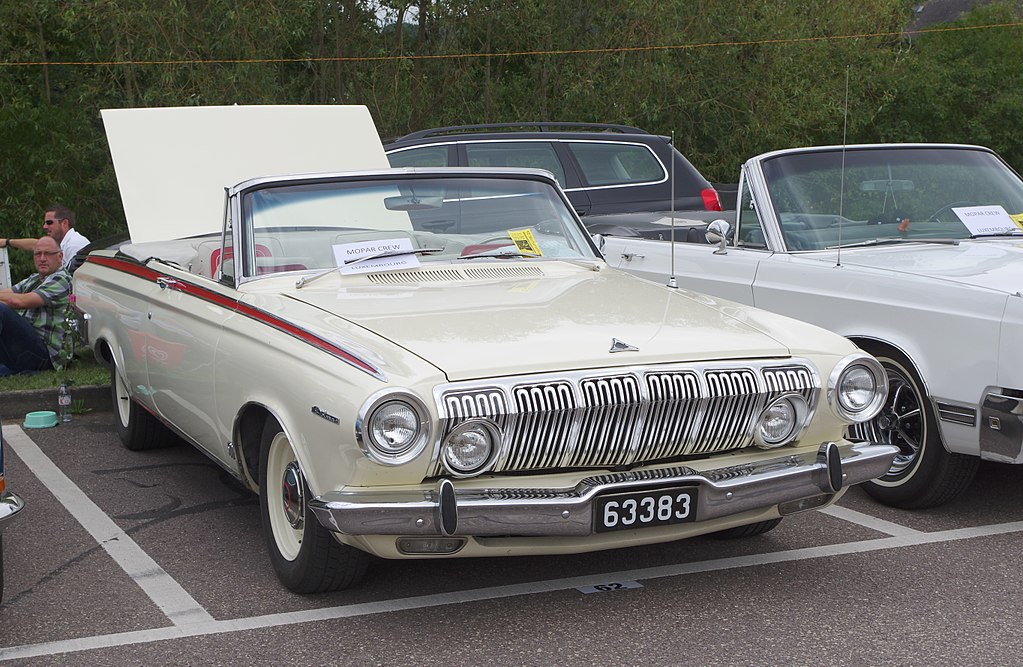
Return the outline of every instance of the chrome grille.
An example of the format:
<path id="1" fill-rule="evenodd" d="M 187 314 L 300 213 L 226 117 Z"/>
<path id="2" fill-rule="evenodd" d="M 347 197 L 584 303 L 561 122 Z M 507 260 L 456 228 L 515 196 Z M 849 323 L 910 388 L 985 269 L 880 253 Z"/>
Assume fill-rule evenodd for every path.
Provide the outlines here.
<path id="1" fill-rule="evenodd" d="M 768 368 L 764 369 L 764 376 L 769 393 L 770 400 L 784 393 L 795 392 L 800 394 L 809 404 L 814 397 L 816 385 L 809 369 L 804 366 L 785 366 L 787 367 Z"/>
<path id="2" fill-rule="evenodd" d="M 562 468 L 616 467 L 691 455 L 722 452 L 753 445 L 753 427 L 766 404 L 783 393 L 799 393 L 813 410 L 820 390 L 819 378 L 810 363 L 769 364 L 762 362 L 729 367 L 707 364 L 690 364 L 676 367 L 632 368 L 601 374 L 573 373 L 552 377 L 510 379 L 485 386 L 447 385 L 436 389 L 441 416 L 438 445 L 452 428 L 469 419 L 488 419 L 498 426 L 503 438 L 492 472 L 548 470 Z M 438 460 L 434 473 L 443 472 Z"/>

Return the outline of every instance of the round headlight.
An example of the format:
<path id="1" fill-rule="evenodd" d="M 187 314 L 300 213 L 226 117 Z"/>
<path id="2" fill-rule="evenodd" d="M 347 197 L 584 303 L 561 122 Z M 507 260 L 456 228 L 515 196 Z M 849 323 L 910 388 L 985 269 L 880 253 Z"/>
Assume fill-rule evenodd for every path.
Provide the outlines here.
<path id="1" fill-rule="evenodd" d="M 793 440 L 798 434 L 805 422 L 808 414 L 808 407 L 802 396 L 793 394 L 780 397 L 769 404 L 761 414 L 757 424 L 754 439 L 757 446 L 763 448 L 772 448 L 781 446 Z"/>
<path id="2" fill-rule="evenodd" d="M 420 423 L 417 413 L 410 405 L 401 401 L 392 401 L 381 406 L 374 411 L 370 423 L 370 436 L 375 446 L 385 453 L 392 455 L 398 455 L 413 445 L 419 433 Z"/>
<path id="3" fill-rule="evenodd" d="M 874 358 L 861 353 L 857 353 L 844 358 L 834 369 L 829 380 L 828 395 L 831 406 L 836 415 L 845 420 L 857 423 L 870 420 L 879 412 L 887 395 L 887 378 L 884 369 Z"/>
<path id="4" fill-rule="evenodd" d="M 846 410 L 853 412 L 860 412 L 869 405 L 877 391 L 877 383 L 872 373 L 865 367 L 857 365 L 852 367 L 842 376 L 838 390 L 838 399 Z"/>
<path id="5" fill-rule="evenodd" d="M 424 405 L 412 394 L 404 390 L 384 391 L 377 394 L 365 403 L 356 424 L 356 438 L 367 456 L 378 463 L 389 465 L 398 465 L 410 461 L 420 453 L 427 443 L 429 430 L 428 413 Z"/>
<path id="6" fill-rule="evenodd" d="M 474 420 L 457 425 L 445 439 L 443 447 L 443 459 L 446 469 L 458 476 L 465 476 L 477 474 L 485 469 L 492 459 L 499 436 L 496 427 L 488 421 Z"/>

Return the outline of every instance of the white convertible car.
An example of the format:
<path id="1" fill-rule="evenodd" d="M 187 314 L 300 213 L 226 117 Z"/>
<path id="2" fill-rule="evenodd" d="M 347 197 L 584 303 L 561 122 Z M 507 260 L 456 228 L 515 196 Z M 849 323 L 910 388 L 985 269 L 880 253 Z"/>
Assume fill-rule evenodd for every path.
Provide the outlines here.
<path id="1" fill-rule="evenodd" d="M 849 486 L 881 475 L 891 466 L 896 447 L 844 440 L 846 427 L 874 418 L 886 396 L 881 364 L 837 334 L 779 315 L 649 283 L 607 267 L 551 174 L 532 170 L 390 169 L 365 107 L 229 107 L 116 110 L 103 113 L 133 243 L 92 254 L 74 275 L 74 290 L 95 355 L 110 365 L 120 439 L 132 451 L 172 443 L 180 435 L 258 493 L 270 559 L 283 584 L 297 592 L 325 591 L 352 585 L 363 576 L 368 558 L 436 558 L 574 553 L 669 541 L 701 534 L 754 535 L 773 528 L 785 515 L 829 505 Z"/>
<path id="2" fill-rule="evenodd" d="M 1023 212 L 1023 181 L 1001 158 L 987 148 L 961 145 L 862 145 L 783 150 L 754 157 L 742 167 L 737 215 L 730 223 L 687 221 L 663 213 L 586 219 L 610 264 L 663 284 L 670 283 L 813 322 L 846 336 L 879 359 L 888 371 L 889 393 L 884 409 L 871 421 L 853 429 L 852 436 L 897 445 L 900 451 L 887 475 L 864 486 L 879 501 L 901 507 L 927 507 L 950 501 L 970 483 L 979 460 L 1023 463 Z"/>

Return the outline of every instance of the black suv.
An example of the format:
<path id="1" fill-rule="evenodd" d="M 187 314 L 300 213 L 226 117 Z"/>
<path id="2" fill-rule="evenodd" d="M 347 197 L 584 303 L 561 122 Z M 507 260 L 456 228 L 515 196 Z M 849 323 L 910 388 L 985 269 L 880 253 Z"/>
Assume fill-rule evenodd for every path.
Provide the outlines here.
<path id="1" fill-rule="evenodd" d="M 642 211 L 669 211 L 672 207 L 672 184 L 674 180 L 675 210 L 721 211 L 721 206 L 717 191 L 683 155 L 672 146 L 670 137 L 651 134 L 640 129 L 623 125 L 584 123 L 554 123 L 540 122 L 457 126 L 429 129 L 407 135 L 384 145 L 391 167 L 461 166 L 543 168 L 554 174 L 579 214 L 588 215 Z"/>

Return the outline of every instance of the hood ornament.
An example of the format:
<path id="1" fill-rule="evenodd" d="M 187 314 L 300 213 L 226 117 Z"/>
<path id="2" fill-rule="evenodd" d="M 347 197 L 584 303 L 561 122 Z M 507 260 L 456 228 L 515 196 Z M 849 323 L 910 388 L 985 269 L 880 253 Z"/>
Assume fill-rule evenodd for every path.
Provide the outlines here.
<path id="1" fill-rule="evenodd" d="M 630 351 L 639 351 L 639 348 L 622 341 L 616 338 L 613 338 L 611 347 L 608 353 L 614 353 Z"/>

